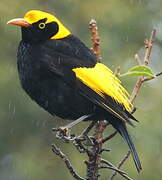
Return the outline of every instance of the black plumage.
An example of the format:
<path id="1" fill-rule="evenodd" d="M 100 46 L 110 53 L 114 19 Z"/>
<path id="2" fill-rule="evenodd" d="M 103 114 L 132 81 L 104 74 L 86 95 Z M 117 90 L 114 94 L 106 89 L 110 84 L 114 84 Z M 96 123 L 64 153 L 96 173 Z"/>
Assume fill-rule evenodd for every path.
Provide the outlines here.
<path id="1" fill-rule="evenodd" d="M 96 63 L 98 61 L 88 48 L 84 46 L 78 38 L 72 35 L 68 37 L 60 40 L 49 40 L 39 43 L 27 43 L 22 40 L 19 46 L 17 56 L 18 60 L 17 62 L 19 75 L 23 89 L 29 94 L 32 99 L 36 101 L 39 105 L 52 114 L 67 119 L 76 119 L 83 115 L 88 114 L 92 114 L 96 106 L 79 93 L 77 86 L 79 86 L 74 73 L 72 69 L 76 67 L 82 67 L 86 65 L 88 67 L 93 67 Z"/>
<path id="2" fill-rule="evenodd" d="M 56 115 L 62 118 L 74 120 L 82 116 L 91 114 L 92 115 L 85 120 L 108 120 L 112 125 L 121 135 L 127 143 L 130 149 L 138 171 L 142 170 L 141 164 L 133 143 L 126 127 L 126 122 L 133 125 L 130 119 L 136 120 L 126 108 L 124 105 L 118 102 L 112 97 L 107 94 L 100 95 L 90 87 L 85 84 L 79 79 L 77 78 L 73 69 L 78 68 L 87 68 L 91 69 L 95 68 L 95 65 L 100 62 L 91 51 L 88 47 L 75 36 L 71 34 L 61 38 L 56 39 L 54 38 L 61 30 L 61 25 L 55 21 L 47 22 L 48 18 L 44 17 L 26 27 L 22 27 L 22 40 L 19 45 L 17 56 L 18 61 L 17 61 L 19 76 L 22 87 L 32 99 L 38 103 L 43 108 L 51 114 Z M 16 19 L 13 24 L 18 24 Z M 20 26 L 22 26 L 23 21 L 21 21 Z M 44 23 L 41 28 L 40 25 L 41 23 Z M 37 14 L 37 11 L 33 12 Z M 38 13 L 42 15 L 40 11 Z M 48 16 L 47 13 L 44 14 Z"/>

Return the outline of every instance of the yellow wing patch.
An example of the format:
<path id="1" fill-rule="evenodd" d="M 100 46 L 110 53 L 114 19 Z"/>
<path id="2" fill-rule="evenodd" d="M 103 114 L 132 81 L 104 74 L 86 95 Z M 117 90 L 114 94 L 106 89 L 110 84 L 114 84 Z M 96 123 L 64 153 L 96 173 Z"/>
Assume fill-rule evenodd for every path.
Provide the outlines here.
<path id="1" fill-rule="evenodd" d="M 133 106 L 129 100 L 129 95 L 128 93 L 121 84 L 120 80 L 118 79 L 108 67 L 101 63 L 96 63 L 95 67 L 91 68 L 81 67 L 72 69 L 75 73 L 77 78 L 79 79 L 85 84 L 92 89 L 101 96 L 105 97 L 104 96 L 104 94 L 106 94 L 111 97 L 118 103 L 123 104 L 126 110 L 130 112 L 132 110 Z"/>

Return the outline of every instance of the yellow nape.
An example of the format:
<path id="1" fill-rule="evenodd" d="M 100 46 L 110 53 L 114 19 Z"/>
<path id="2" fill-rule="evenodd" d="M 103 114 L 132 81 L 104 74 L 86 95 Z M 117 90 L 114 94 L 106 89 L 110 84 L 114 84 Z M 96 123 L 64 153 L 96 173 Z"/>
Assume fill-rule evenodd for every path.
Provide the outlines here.
<path id="1" fill-rule="evenodd" d="M 29 11 L 25 14 L 24 19 L 30 24 L 32 24 L 38 22 L 40 20 L 47 18 L 46 25 L 47 23 L 56 22 L 58 24 L 59 28 L 59 29 L 58 33 L 51 38 L 52 39 L 61 39 L 66 37 L 70 35 L 71 33 L 57 18 L 53 15 L 46 12 L 41 11 L 37 10 L 31 10 Z"/>
<path id="2" fill-rule="evenodd" d="M 77 78 L 79 79 L 86 85 L 92 89 L 101 96 L 105 97 L 104 96 L 104 94 L 108 95 L 109 96 L 115 100 L 116 102 L 121 104 L 124 105 L 125 109 L 130 112 L 132 110 L 133 106 L 130 101 L 129 99 L 129 95 L 128 93 L 121 84 L 120 80 L 118 79 L 108 67 L 101 63 L 96 63 L 95 67 L 91 68 L 81 67 L 72 69 L 75 73 Z"/>

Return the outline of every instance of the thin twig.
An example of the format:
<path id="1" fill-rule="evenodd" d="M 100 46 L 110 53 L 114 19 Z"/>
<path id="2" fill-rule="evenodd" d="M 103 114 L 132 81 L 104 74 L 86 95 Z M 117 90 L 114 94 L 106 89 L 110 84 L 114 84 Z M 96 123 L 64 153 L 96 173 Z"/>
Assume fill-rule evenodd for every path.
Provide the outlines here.
<path id="1" fill-rule="evenodd" d="M 141 81 L 146 82 L 144 81 L 149 81 L 155 78 L 157 76 L 153 77 L 149 77 L 145 78 L 147 77 L 143 78 L 143 80 Z"/>
<path id="2" fill-rule="evenodd" d="M 122 166 L 126 161 L 130 155 L 131 153 L 129 150 L 128 152 L 124 157 L 119 163 L 117 167 L 119 170 Z M 115 171 L 110 177 L 109 180 L 113 180 L 114 178 L 117 174 Z"/>
<path id="3" fill-rule="evenodd" d="M 155 39 L 156 34 L 156 30 L 154 29 L 151 33 L 150 39 L 148 40 L 146 40 L 144 41 L 146 50 L 144 58 L 144 65 L 148 66 L 146 65 L 148 65 L 150 56 L 152 51 L 153 43 Z"/>
<path id="4" fill-rule="evenodd" d="M 101 159 L 101 162 L 107 164 L 105 165 L 109 165 L 105 167 L 106 169 L 106 167 L 113 170 L 115 170 L 116 173 L 118 173 L 126 179 L 129 180 L 133 180 L 123 171 L 122 171 L 116 167 L 111 163 L 104 159 Z M 110 168 L 110 167 L 111 167 L 112 168 Z"/>
<path id="5" fill-rule="evenodd" d="M 135 61 L 136 61 L 138 65 L 142 65 L 142 63 L 140 59 L 138 54 L 135 54 L 134 59 L 135 57 Z"/>
<path id="6" fill-rule="evenodd" d="M 99 37 L 97 25 L 95 20 L 93 19 L 92 18 L 89 24 L 89 30 L 90 28 L 92 35 L 92 39 L 91 37 L 93 45 L 92 47 L 92 50 L 94 53 L 97 59 L 101 59 L 100 50 L 100 38 Z"/>
<path id="7" fill-rule="evenodd" d="M 156 34 L 156 30 L 153 30 L 151 33 L 150 39 L 148 40 L 146 40 L 144 41 L 146 50 L 145 52 L 144 59 L 144 65 L 146 65 L 146 67 L 149 63 L 149 61 L 152 50 L 153 43 L 155 39 Z M 142 76 L 140 77 L 139 77 L 132 92 L 130 99 L 131 102 L 133 103 L 138 94 L 141 87 L 142 86 L 144 77 Z"/>
<path id="8" fill-rule="evenodd" d="M 64 153 L 54 144 L 52 144 L 52 151 L 64 161 L 67 168 L 72 176 L 77 180 L 85 180 L 85 179 L 79 176 L 76 172 L 72 166 L 70 161 Z"/>
<path id="9" fill-rule="evenodd" d="M 114 168 L 115 169 L 119 172 L 123 174 L 127 174 L 125 172 L 121 170 L 116 167 L 110 162 L 104 159 L 101 159 L 101 163 L 106 164 L 106 165 Z"/>
<path id="10" fill-rule="evenodd" d="M 162 72 L 161 72 L 157 74 L 155 75 L 158 76 L 162 75 Z"/>
<path id="11" fill-rule="evenodd" d="M 149 78 L 146 77 L 142 80 L 144 81 L 148 81 L 153 79 L 157 77 L 162 75 L 162 72 L 158 73 L 154 76 L 156 77 L 149 77 L 151 78 L 147 77 Z"/>
<path id="12" fill-rule="evenodd" d="M 156 34 L 156 30 L 154 29 L 151 33 L 150 38 L 149 40 L 145 40 L 144 42 L 145 46 L 145 53 L 143 62 L 145 66 L 148 66 L 150 60 L 150 56 L 152 51 L 153 43 L 155 39 Z M 132 103 L 133 103 L 138 94 L 141 87 L 144 82 L 147 81 L 147 77 L 145 80 L 145 77 L 141 76 L 142 77 L 139 77 L 137 81 L 130 97 L 131 104 Z M 131 153 L 129 150 L 128 152 L 120 162 L 117 167 L 119 168 L 117 169 L 121 168 L 129 157 Z M 109 180 L 112 180 L 117 174 L 115 171 L 110 178 Z M 150 80 L 149 78 L 148 80 Z"/>
<path id="13" fill-rule="evenodd" d="M 102 143 L 104 143 L 109 140 L 113 138 L 113 137 L 119 132 L 115 131 L 107 137 L 102 140 Z"/>
<path id="14" fill-rule="evenodd" d="M 101 166 L 100 169 L 110 169 L 115 171 L 121 175 L 123 177 L 128 180 L 134 180 L 127 175 L 122 173 L 117 169 L 112 168 L 114 167 L 106 166 Z"/>
<path id="15" fill-rule="evenodd" d="M 114 74 L 116 77 L 120 77 L 120 66 L 119 66 L 115 69 Z"/>
<path id="16" fill-rule="evenodd" d="M 141 87 L 143 83 L 143 76 L 141 77 L 139 77 L 136 83 L 134 88 L 130 97 L 130 101 L 133 103 L 138 94 Z"/>

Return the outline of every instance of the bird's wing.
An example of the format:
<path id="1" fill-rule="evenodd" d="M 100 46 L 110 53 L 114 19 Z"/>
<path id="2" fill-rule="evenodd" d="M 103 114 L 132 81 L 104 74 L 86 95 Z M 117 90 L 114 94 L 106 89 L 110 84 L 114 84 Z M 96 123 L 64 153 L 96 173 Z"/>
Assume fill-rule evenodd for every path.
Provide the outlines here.
<path id="1" fill-rule="evenodd" d="M 77 88 L 80 93 L 94 103 L 102 107 L 109 112 L 118 118 L 126 121 L 130 123 L 129 118 L 136 120 L 130 113 L 133 107 L 129 100 L 129 95 L 126 90 L 122 86 L 120 80 L 116 77 L 110 69 L 103 64 L 99 62 L 89 50 L 88 48 L 82 47 L 72 46 L 69 42 L 57 41 L 51 41 L 43 47 L 43 51 L 44 51 L 49 53 L 44 53 L 44 57 L 42 57 L 42 62 L 43 60 L 46 66 L 47 66 L 48 70 L 58 75 L 65 81 L 75 88 Z"/>
<path id="2" fill-rule="evenodd" d="M 125 90 L 121 84 L 120 80 L 116 77 L 110 69 L 103 64 L 101 63 L 96 63 L 95 67 L 90 68 L 82 67 L 72 69 L 72 71 L 76 73 L 75 74 L 77 78 L 80 82 L 80 90 L 82 94 L 95 103 L 101 106 L 108 111 L 114 115 L 118 118 L 123 120 L 126 121 L 131 124 L 129 120 L 129 118 L 136 120 L 130 113 L 133 108 L 133 106 L 129 100 L 129 95 L 127 91 Z"/>

